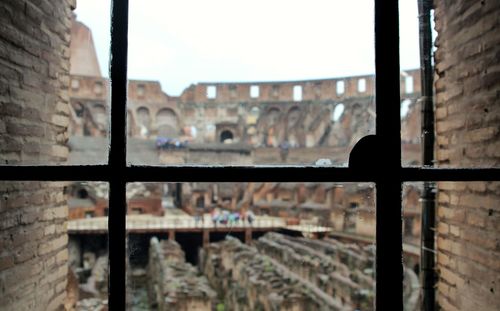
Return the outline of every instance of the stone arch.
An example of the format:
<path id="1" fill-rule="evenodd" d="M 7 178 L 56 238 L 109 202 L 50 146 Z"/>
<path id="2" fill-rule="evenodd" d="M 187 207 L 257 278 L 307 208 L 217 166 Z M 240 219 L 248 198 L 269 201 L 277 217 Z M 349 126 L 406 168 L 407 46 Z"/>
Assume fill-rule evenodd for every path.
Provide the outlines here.
<path id="1" fill-rule="evenodd" d="M 156 127 L 158 131 L 158 136 L 170 137 L 174 137 L 178 136 L 179 130 L 179 124 L 178 117 L 174 110 L 169 108 L 162 108 L 157 112 L 156 117 Z"/>
<path id="2" fill-rule="evenodd" d="M 220 142 L 222 143 L 226 143 L 224 142 L 230 139 L 232 141 L 234 138 L 234 134 L 231 130 L 227 129 L 224 129 L 220 134 Z"/>
<path id="3" fill-rule="evenodd" d="M 250 108 L 250 114 L 253 116 L 258 117 L 260 114 L 260 108 L 258 106 L 254 106 Z"/>
<path id="4" fill-rule="evenodd" d="M 99 128 L 101 130 L 106 130 L 108 122 L 108 117 L 106 109 L 104 105 L 100 103 L 94 103 L 92 107 L 92 118 Z"/>
<path id="5" fill-rule="evenodd" d="M 149 128 L 151 122 L 151 118 L 149 109 L 146 107 L 142 106 L 138 108 L 137 108 L 136 112 L 137 116 L 137 122 L 139 125 L 143 125 Z"/>
<path id="6" fill-rule="evenodd" d="M 134 137 L 136 134 L 136 129 L 137 125 L 135 115 L 129 108 L 127 111 L 127 132 L 129 137 Z"/>
<path id="7" fill-rule="evenodd" d="M 74 111 L 76 116 L 81 118 L 84 117 L 84 112 L 85 108 L 83 104 L 82 103 L 78 101 L 79 102 L 75 102 L 71 103 L 71 107 L 72 107 Z"/>
<path id="8" fill-rule="evenodd" d="M 140 136 L 147 137 L 149 134 L 151 123 L 151 118 L 149 109 L 146 107 L 142 106 L 138 108 L 137 107 L 136 113 L 137 125 L 139 129 Z"/>
<path id="9" fill-rule="evenodd" d="M 267 121 L 269 127 L 277 123 L 280 117 L 281 113 L 281 109 L 280 109 L 276 107 L 271 107 L 267 109 L 266 118 L 268 122 Z"/>
<path id="10" fill-rule="evenodd" d="M 290 108 L 287 113 L 287 126 L 289 129 L 294 127 L 295 126 L 296 126 L 300 119 L 300 113 L 301 111 L 299 107 L 295 105 Z"/>
<path id="11" fill-rule="evenodd" d="M 205 207 L 205 200 L 203 195 L 201 195 L 196 198 L 196 208 L 204 209 Z"/>
<path id="12" fill-rule="evenodd" d="M 345 109 L 345 105 L 343 103 L 339 103 L 337 104 L 336 104 L 332 113 L 331 120 L 332 122 L 336 122 L 340 120 L 343 117 Z"/>

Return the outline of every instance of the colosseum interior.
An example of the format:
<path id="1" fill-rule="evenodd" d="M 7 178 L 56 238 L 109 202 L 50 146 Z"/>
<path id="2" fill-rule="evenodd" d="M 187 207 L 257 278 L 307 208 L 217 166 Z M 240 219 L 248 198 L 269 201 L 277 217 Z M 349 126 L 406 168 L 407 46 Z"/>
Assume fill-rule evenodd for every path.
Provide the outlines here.
<path id="1" fill-rule="evenodd" d="M 375 280 L 376 186 L 370 182 L 284 182 L 199 182 L 167 183 L 133 182 L 127 184 L 127 309 L 137 310 L 374 310 Z M 94 181 L 18 180 L 9 168 L 27 165 L 83 165 L 106 164 L 110 137 L 111 83 L 102 73 L 90 28 L 73 13 L 77 0 L 34 1 L 0 1 L 0 251 L 0 310 L 108 310 L 109 285 L 108 247 L 109 183 Z M 432 182 L 435 195 L 434 259 L 433 306 L 423 305 L 422 230 L 428 230 L 423 210 L 427 185 L 420 181 L 406 182 L 402 185 L 403 294 L 404 310 L 500 310 L 499 209 L 500 120 L 499 1 L 435 1 L 432 5 L 437 36 L 434 55 L 434 165 L 438 168 L 490 168 L 483 180 Z M 155 80 L 129 80 L 127 107 L 127 159 L 131 164 L 167 166 L 186 165 L 280 165 L 347 166 L 351 150 L 362 137 L 375 133 L 375 75 L 358 75 L 315 80 L 244 82 L 201 82 L 188 85 L 179 96 L 169 96 Z M 401 118 L 402 166 L 422 166 L 422 73 L 420 67 L 400 73 L 400 99 L 405 111 Z"/>

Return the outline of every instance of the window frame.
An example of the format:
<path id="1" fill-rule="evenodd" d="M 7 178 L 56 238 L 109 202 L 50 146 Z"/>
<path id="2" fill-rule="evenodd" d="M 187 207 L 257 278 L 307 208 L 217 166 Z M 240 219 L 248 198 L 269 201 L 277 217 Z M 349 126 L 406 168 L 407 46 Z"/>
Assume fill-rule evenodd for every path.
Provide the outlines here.
<path id="1" fill-rule="evenodd" d="M 375 0 L 376 128 L 377 148 L 379 155 L 373 150 L 363 149 L 364 153 L 372 156 L 363 167 L 265 166 L 230 167 L 218 166 L 156 166 L 126 165 L 126 104 L 127 100 L 128 0 L 112 0 L 110 77 L 111 85 L 111 139 L 108 164 L 103 165 L 71 166 L 49 165 L 42 166 L 0 165 L 3 180 L 77 181 L 101 181 L 109 183 L 110 190 L 108 223 L 109 243 L 109 310 L 126 310 L 126 183 L 135 181 L 142 182 L 248 182 L 252 181 L 287 182 L 374 182 L 376 186 L 376 310 L 403 309 L 402 221 L 402 183 L 410 181 L 488 181 L 499 180 L 500 169 L 492 168 L 470 169 L 439 169 L 431 167 L 401 167 L 399 33 L 399 23 L 398 0 Z"/>

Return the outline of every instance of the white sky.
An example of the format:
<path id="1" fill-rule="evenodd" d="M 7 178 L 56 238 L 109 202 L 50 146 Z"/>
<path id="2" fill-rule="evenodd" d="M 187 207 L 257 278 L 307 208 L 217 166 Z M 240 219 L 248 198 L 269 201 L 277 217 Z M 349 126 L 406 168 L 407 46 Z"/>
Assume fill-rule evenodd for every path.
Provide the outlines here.
<path id="1" fill-rule="evenodd" d="M 373 0 L 209 0 L 130 0 L 129 47 L 128 79 L 159 80 L 164 91 L 171 95 L 178 95 L 190 84 L 200 82 L 247 81 L 273 81 L 311 79 L 367 74 L 374 73 L 374 49 Z M 110 0 L 78 0 L 76 12 L 79 20 L 89 26 L 92 31 L 102 73 L 108 77 L 110 6 Z M 419 68 L 417 0 L 400 0 L 401 69 Z"/>

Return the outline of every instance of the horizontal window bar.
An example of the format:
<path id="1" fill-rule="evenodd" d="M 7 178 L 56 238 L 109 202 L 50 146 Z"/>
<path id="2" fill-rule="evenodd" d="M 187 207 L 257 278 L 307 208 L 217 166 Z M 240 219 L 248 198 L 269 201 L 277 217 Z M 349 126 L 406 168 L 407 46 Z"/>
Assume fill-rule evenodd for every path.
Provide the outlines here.
<path id="1" fill-rule="evenodd" d="M 208 166 L 132 166 L 126 168 L 121 172 L 127 182 L 139 181 L 162 182 L 219 181 L 234 182 L 257 181 L 288 181 L 292 182 L 305 181 L 328 182 L 377 182 L 377 180 L 397 180 L 401 182 L 410 181 L 491 181 L 500 180 L 500 168 L 461 169 L 413 168 L 402 168 L 398 171 L 383 170 L 376 166 L 372 168 L 356 169 L 344 167 L 283 166 L 250 166 L 246 167 Z M 92 166 L 0 166 L 0 180 L 77 181 L 81 180 L 92 181 L 109 181 L 117 174 L 108 165 L 94 165 Z"/>

